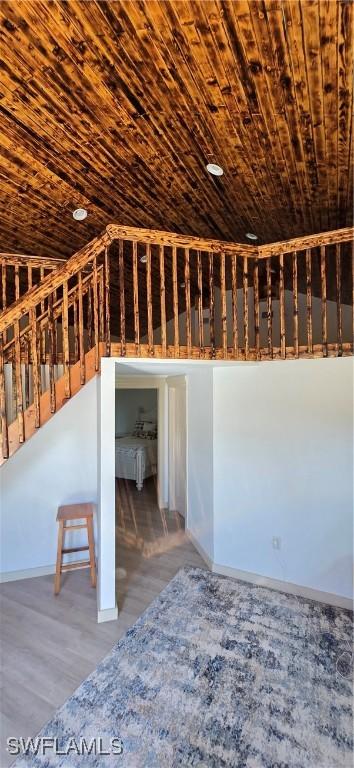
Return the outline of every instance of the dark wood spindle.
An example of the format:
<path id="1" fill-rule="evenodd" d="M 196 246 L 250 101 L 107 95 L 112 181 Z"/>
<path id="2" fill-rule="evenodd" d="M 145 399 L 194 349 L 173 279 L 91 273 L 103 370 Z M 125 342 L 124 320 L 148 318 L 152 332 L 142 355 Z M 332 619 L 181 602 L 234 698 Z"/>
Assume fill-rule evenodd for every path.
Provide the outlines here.
<path id="1" fill-rule="evenodd" d="M 268 353 L 271 358 L 273 357 L 273 344 L 272 321 L 272 280 L 271 263 L 271 259 L 269 256 L 266 260 L 266 269 L 267 291 L 267 329 L 268 349 Z"/>
<path id="2" fill-rule="evenodd" d="M 245 359 L 247 360 L 249 356 L 249 317 L 248 294 L 248 258 L 244 256 L 243 263 L 243 319 L 244 341 Z"/>
<path id="3" fill-rule="evenodd" d="M 185 248 L 185 268 L 184 272 L 185 290 L 186 318 L 186 333 L 187 355 L 188 359 L 191 355 L 192 338 L 191 319 L 191 303 L 190 280 L 190 255 L 189 248 Z"/>
<path id="4" fill-rule="evenodd" d="M 313 351 L 312 332 L 312 260 L 311 249 L 306 249 L 306 314 L 307 336 L 307 352 L 311 355 Z"/>
<path id="5" fill-rule="evenodd" d="M 337 315 L 337 352 L 338 356 L 342 356 L 343 350 L 342 327 L 342 305 L 341 282 L 341 247 L 338 242 L 336 245 L 336 293 Z"/>
<path id="6" fill-rule="evenodd" d="M 232 280 L 232 325 L 233 347 L 233 355 L 236 360 L 238 358 L 239 350 L 238 325 L 238 306 L 237 283 L 237 259 L 236 254 L 232 254 L 231 258 Z"/>
<path id="7" fill-rule="evenodd" d="M 105 344 L 106 356 L 111 356 L 111 343 L 110 320 L 110 264 L 109 249 L 107 246 L 105 249 L 104 264 L 104 274 L 105 296 Z"/>
<path id="8" fill-rule="evenodd" d="M 285 317 L 285 300 L 284 277 L 284 254 L 281 253 L 279 256 L 279 300 L 280 322 L 280 342 L 281 358 L 284 359 L 286 358 L 286 340 Z"/>
<path id="9" fill-rule="evenodd" d="M 3 458 L 8 458 L 9 454 L 8 433 L 6 406 L 5 371 L 3 345 L 3 340 L 0 335 L 0 408 L 1 428 L 2 450 L 2 454 Z"/>
<path id="10" fill-rule="evenodd" d="M 62 322 L 63 355 L 64 385 L 64 398 L 70 398 L 71 394 L 70 377 L 70 357 L 69 334 L 68 302 L 68 282 L 66 279 L 63 284 Z"/>
<path id="11" fill-rule="evenodd" d="M 227 314 L 226 291 L 226 285 L 225 262 L 225 252 L 222 251 L 220 254 L 220 279 L 221 301 L 221 312 L 222 334 L 222 343 L 223 355 L 224 359 L 227 359 L 228 352 L 227 339 Z"/>
<path id="12" fill-rule="evenodd" d="M 160 299 L 161 321 L 161 338 L 162 356 L 166 358 L 167 350 L 166 323 L 166 301 L 165 278 L 164 246 L 160 244 L 159 251 L 160 282 Z"/>
<path id="13" fill-rule="evenodd" d="M 126 356 L 126 348 L 125 325 L 125 294 L 124 271 L 124 241 L 119 239 L 119 282 L 120 304 L 120 324 L 121 346 L 121 356 Z"/>
<path id="14" fill-rule="evenodd" d="M 137 242 L 133 240 L 133 299 L 134 321 L 134 330 L 135 352 L 138 357 L 140 354 L 140 338 L 139 315 L 139 295 L 138 272 L 138 252 Z"/>
<path id="15" fill-rule="evenodd" d="M 210 338 L 211 356 L 214 360 L 216 351 L 215 348 L 215 306 L 214 283 L 214 254 L 210 250 L 209 255 L 209 320 Z"/>
<path id="16" fill-rule="evenodd" d="M 199 249 L 197 252 L 197 283 L 198 287 L 197 298 L 197 306 L 198 328 L 199 356 L 202 357 L 204 356 L 204 339 L 203 316 L 203 285 L 202 262 L 201 252 Z"/>
<path id="17" fill-rule="evenodd" d="M 260 360 L 260 313 L 259 290 L 259 269 L 258 260 L 257 257 L 254 261 L 253 277 L 254 299 L 254 318 L 255 340 L 255 346 L 256 358 Z"/>
<path id="18" fill-rule="evenodd" d="M 298 271 L 297 252 L 295 251 L 292 256 L 292 267 L 293 289 L 293 335 L 294 355 L 297 359 L 299 356 L 299 333 L 298 310 Z"/>
<path id="19" fill-rule="evenodd" d="M 326 268 L 326 247 L 323 245 L 320 252 L 321 266 L 321 313 L 322 335 L 322 353 L 325 358 L 328 354 L 327 322 L 327 291 Z"/>

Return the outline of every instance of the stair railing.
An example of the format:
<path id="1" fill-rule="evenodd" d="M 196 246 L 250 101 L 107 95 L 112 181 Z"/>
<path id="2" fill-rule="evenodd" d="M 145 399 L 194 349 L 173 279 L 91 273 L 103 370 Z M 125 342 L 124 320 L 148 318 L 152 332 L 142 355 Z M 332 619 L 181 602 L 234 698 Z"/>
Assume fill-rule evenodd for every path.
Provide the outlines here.
<path id="1" fill-rule="evenodd" d="M 9 253 L 0 253 L 0 313 L 8 307 L 36 285 L 43 281 L 51 272 L 58 269 L 65 263 L 64 259 L 55 258 L 39 257 L 28 255 Z"/>
<path id="2" fill-rule="evenodd" d="M 70 367 L 79 364 L 81 384 L 85 383 L 85 354 L 93 349 L 95 370 L 99 370 L 101 355 L 239 360 L 264 360 L 353 354 L 353 229 L 349 228 L 262 246 L 243 245 L 158 231 L 109 225 L 105 231 L 0 314 L 0 412 L 3 457 L 8 456 L 8 423 L 17 419 L 19 443 L 26 437 L 24 412 L 30 407 L 34 409 L 36 428 L 41 424 L 40 397 L 49 391 L 51 413 L 56 410 L 55 394 L 58 377 L 64 376 L 66 399 L 71 395 Z"/>

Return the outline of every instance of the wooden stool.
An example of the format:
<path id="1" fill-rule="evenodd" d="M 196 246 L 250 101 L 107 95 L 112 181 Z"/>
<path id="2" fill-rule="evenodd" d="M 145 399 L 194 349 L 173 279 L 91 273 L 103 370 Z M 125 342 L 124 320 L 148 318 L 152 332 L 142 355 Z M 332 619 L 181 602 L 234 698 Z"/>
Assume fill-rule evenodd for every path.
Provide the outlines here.
<path id="1" fill-rule="evenodd" d="M 71 570 L 90 567 L 91 576 L 91 583 L 92 587 L 96 587 L 95 553 L 94 548 L 93 521 L 94 506 L 92 503 L 80 503 L 76 504 L 60 506 L 56 518 L 59 523 L 58 538 L 58 544 L 54 590 L 55 595 L 59 595 L 61 583 L 61 573 Z M 84 528 L 87 530 L 88 540 L 88 545 L 79 547 L 67 548 L 63 548 L 64 536 L 65 532 Z M 62 564 L 63 555 L 65 554 L 89 550 L 89 560 L 82 561 L 65 564 Z M 83 524 L 65 525 L 68 520 L 85 520 Z"/>

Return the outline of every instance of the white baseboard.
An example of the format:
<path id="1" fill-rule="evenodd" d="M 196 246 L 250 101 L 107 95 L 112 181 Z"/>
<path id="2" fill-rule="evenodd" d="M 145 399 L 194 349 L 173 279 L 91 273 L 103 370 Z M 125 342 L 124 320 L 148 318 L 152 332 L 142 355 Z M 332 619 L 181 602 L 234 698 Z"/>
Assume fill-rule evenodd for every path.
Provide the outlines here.
<path id="1" fill-rule="evenodd" d="M 339 607 L 351 610 L 353 609 L 353 601 L 349 598 L 308 587 L 281 580 L 275 579 L 257 574 L 213 563 L 210 569 L 215 573 L 228 576 L 260 586 L 287 593 Z"/>
<path id="2" fill-rule="evenodd" d="M 97 617 L 97 623 L 100 623 L 117 620 L 118 616 L 118 609 L 117 605 L 113 608 L 106 609 L 100 610 L 98 610 Z"/>
<path id="3" fill-rule="evenodd" d="M 192 533 L 187 528 L 186 532 L 192 543 L 205 562 L 208 567 L 212 572 L 264 587 L 287 593 L 350 610 L 353 610 L 353 602 L 350 598 L 300 585 L 285 581 L 279 580 L 253 573 L 214 563 Z"/>
<path id="4" fill-rule="evenodd" d="M 195 548 L 205 562 L 209 569 L 212 570 L 213 568 L 213 562 L 202 546 L 195 537 L 190 530 L 191 529 L 186 529 L 186 533 Z"/>
<path id="5" fill-rule="evenodd" d="M 54 575 L 56 567 L 54 563 L 53 565 L 51 565 L 21 570 L 0 573 L 0 583 L 2 583 L 20 580 L 49 575 Z"/>

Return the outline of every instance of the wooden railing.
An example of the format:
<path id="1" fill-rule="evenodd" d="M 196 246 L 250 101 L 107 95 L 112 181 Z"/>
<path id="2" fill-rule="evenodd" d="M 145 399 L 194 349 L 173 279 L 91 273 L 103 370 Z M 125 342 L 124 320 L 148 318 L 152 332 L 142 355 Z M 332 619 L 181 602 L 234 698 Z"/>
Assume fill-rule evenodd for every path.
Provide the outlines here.
<path id="1" fill-rule="evenodd" d="M 58 259 L 19 254 L 7 253 L 0 253 L 0 312 L 4 310 L 35 286 L 42 282 L 46 276 L 63 265 L 64 259 Z"/>
<path id="2" fill-rule="evenodd" d="M 85 383 L 88 352 L 98 372 L 101 355 L 239 360 L 264 360 L 353 354 L 353 228 L 257 247 L 182 236 L 170 233 L 109 225 L 105 232 L 56 269 L 0 314 L 0 400 L 2 456 L 9 456 L 8 425 L 16 419 L 19 443 L 26 438 L 26 411 L 32 412 L 35 428 L 41 425 L 41 397 L 48 392 L 51 413 L 56 411 L 57 381 L 62 379 L 65 399 L 72 395 L 72 366 L 78 366 L 80 385 Z"/>

